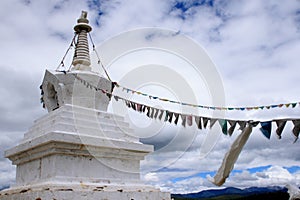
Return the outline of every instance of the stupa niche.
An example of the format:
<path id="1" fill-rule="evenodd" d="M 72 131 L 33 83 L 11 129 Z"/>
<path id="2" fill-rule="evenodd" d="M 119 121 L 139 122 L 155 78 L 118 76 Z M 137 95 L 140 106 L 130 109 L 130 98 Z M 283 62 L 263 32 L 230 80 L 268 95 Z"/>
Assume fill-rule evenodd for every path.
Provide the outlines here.
<path id="1" fill-rule="evenodd" d="M 112 83 L 103 77 L 91 71 L 87 38 L 87 33 L 92 30 L 88 24 L 87 13 L 83 12 L 74 28 L 78 38 L 73 61 L 73 66 L 70 72 L 59 72 L 46 70 L 42 86 L 44 103 L 48 113 L 34 122 L 33 126 L 28 130 L 18 145 L 6 151 L 5 156 L 11 160 L 16 167 L 16 183 L 6 190 L 0 192 L 0 200 L 23 199 L 47 200 L 52 199 L 113 199 L 144 200 L 148 199 L 163 200 L 170 200 L 170 194 L 161 191 L 153 186 L 145 185 L 140 179 L 140 162 L 148 153 L 153 151 L 153 146 L 140 143 L 139 138 L 135 137 L 133 131 L 123 117 L 106 112 L 110 99 L 105 93 L 95 91 L 87 87 L 79 81 L 78 77 L 104 90 L 112 91 Z"/>

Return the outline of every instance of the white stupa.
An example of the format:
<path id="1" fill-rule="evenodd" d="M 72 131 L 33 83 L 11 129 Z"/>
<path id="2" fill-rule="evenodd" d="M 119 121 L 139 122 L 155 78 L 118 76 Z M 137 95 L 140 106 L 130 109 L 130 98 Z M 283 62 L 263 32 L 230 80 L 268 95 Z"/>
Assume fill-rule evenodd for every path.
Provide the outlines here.
<path id="1" fill-rule="evenodd" d="M 96 73 L 91 71 L 87 35 L 91 28 L 87 19 L 87 13 L 83 12 L 74 29 L 78 36 L 71 71 L 66 73 L 46 70 L 42 86 L 44 94 L 43 99 L 49 113 L 35 121 L 35 122 L 18 145 L 6 151 L 5 156 L 11 160 L 16 167 L 16 183 L 6 190 L 0 191 L 0 199 L 45 200 L 61 200 L 66 199 L 79 200 L 83 199 L 142 200 L 170 200 L 170 194 L 143 183 L 140 179 L 140 162 L 148 153 L 153 151 L 153 146 L 140 143 L 138 138 L 131 134 L 125 134 L 133 131 L 123 117 L 107 112 L 107 108 L 110 100 L 106 94 L 86 87 L 78 78 L 102 89 L 110 92 L 112 88 L 110 81 Z"/>

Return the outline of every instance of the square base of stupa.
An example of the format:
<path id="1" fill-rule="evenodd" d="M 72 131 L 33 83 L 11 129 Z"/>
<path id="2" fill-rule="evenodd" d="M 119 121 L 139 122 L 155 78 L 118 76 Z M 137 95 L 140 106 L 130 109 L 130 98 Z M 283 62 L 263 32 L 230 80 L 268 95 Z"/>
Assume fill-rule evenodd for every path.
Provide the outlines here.
<path id="1" fill-rule="evenodd" d="M 132 133 L 133 130 L 129 128 L 129 124 L 121 117 L 102 111 L 70 105 L 65 105 L 37 120 L 25 135 L 20 144 L 6 151 L 5 156 L 12 160 L 13 164 L 17 166 L 16 183 L 8 189 L 0 192 L 0 200 L 13 199 L 35 199 L 33 200 L 55 199 L 59 200 L 64 199 L 80 200 L 81 199 L 108 199 L 128 200 L 137 199 L 142 200 L 146 199 L 165 200 L 170 200 L 170 194 L 162 192 L 158 189 L 152 186 L 146 185 L 140 180 L 140 162 L 148 153 L 153 151 L 153 146 L 140 143 L 138 139 Z"/>

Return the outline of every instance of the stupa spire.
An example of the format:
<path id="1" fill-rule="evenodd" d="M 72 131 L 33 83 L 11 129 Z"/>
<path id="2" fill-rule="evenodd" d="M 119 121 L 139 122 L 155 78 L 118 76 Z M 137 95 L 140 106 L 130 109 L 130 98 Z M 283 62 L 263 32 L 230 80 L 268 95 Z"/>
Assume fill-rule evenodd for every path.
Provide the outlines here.
<path id="1" fill-rule="evenodd" d="M 90 64 L 91 64 L 90 60 L 89 51 L 88 37 L 87 35 L 92 29 L 93 28 L 89 25 L 89 21 L 87 18 L 87 13 L 86 11 L 82 11 L 82 13 L 80 17 L 77 21 L 77 23 L 74 27 L 74 29 L 77 35 L 77 42 L 76 42 L 74 55 L 72 63 L 73 67 L 72 66 L 71 70 L 85 70 L 90 71 L 91 69 Z"/>

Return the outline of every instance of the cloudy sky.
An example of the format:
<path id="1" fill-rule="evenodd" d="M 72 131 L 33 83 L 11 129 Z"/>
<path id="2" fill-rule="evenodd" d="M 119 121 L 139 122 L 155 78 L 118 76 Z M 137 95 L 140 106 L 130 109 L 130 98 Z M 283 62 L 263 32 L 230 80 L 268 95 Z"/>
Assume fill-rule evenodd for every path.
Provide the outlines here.
<path id="1" fill-rule="evenodd" d="M 165 0 L 167 1 L 155 0 L 144 1 L 132 0 L 118 1 L 44 0 L 0 0 L 1 30 L 0 35 L 2 39 L 0 49 L 1 67 L 0 126 L 0 187 L 14 182 L 15 169 L 3 155 L 4 150 L 15 145 L 36 119 L 46 114 L 39 101 L 40 95 L 39 86 L 42 80 L 45 69 L 56 69 L 73 36 L 73 27 L 82 10 L 87 10 L 90 23 L 93 27 L 92 36 L 95 44 L 100 46 L 113 36 L 129 31 L 147 27 L 153 27 L 172 30 L 189 38 L 204 48 L 216 67 L 222 80 L 226 105 L 237 106 L 251 106 L 295 102 L 300 102 L 299 74 L 300 30 L 300 0 L 290 0 L 283 3 L 279 0 L 223 1 L 203 0 L 193 1 Z M 231 143 L 240 132 L 235 130 L 233 137 L 220 136 L 216 145 L 205 158 L 200 158 L 200 150 L 209 131 L 190 130 L 165 124 L 159 134 L 144 139 L 145 142 L 154 144 L 158 151 L 147 157 L 142 166 L 142 178 L 148 183 L 174 193 L 194 192 L 215 187 L 206 178 L 214 175 Z M 284 131 L 282 140 L 278 140 L 273 130 L 271 140 L 267 139 L 255 128 L 238 161 L 233 172 L 224 186 L 246 187 L 255 186 L 282 185 L 287 183 L 300 184 L 300 166 L 299 141 L 293 145 L 292 125 L 288 124 Z M 225 113 L 230 117 L 241 117 L 245 119 L 269 119 L 281 117 L 300 117 L 300 109 L 298 105 L 293 109 L 289 108 L 272 111 L 262 111 L 242 113 Z M 112 68 L 111 75 L 118 82 L 122 74 Z M 146 92 L 164 94 L 157 86 Z M 195 89 L 198 83 L 194 80 L 190 86 Z M 208 102 L 197 98 L 197 103 L 204 104 Z M 175 136 L 171 133 L 176 133 L 176 142 L 169 145 Z M 123 73 L 128 69 L 124 64 Z M 182 145 L 182 141 L 187 141 L 187 145 Z M 139 116 L 144 122 L 148 119 Z M 168 146 L 167 150 L 162 150 L 164 146 Z M 188 79 L 186 74 L 181 77 Z"/>

